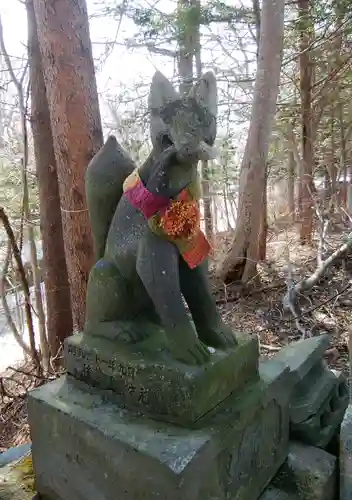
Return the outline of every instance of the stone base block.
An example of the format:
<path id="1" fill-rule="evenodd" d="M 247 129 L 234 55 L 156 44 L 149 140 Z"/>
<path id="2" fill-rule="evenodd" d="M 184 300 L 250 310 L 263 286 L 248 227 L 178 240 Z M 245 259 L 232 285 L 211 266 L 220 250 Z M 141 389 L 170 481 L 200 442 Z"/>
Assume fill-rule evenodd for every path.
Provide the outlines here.
<path id="1" fill-rule="evenodd" d="M 329 335 L 322 335 L 320 336 L 294 342 L 279 351 L 279 352 L 275 357 L 276 360 L 281 362 L 290 368 L 292 377 L 296 386 L 305 378 L 316 365 L 321 363 L 323 355 L 329 344 Z"/>
<path id="2" fill-rule="evenodd" d="M 292 424 L 298 424 L 305 421 L 317 413 L 321 408 L 330 394 L 334 393 L 337 383 L 336 376 L 322 362 L 315 366 L 307 376 L 295 389 L 291 404 L 290 416 Z"/>
<path id="3" fill-rule="evenodd" d="M 283 363 L 291 370 L 292 390 L 290 397 L 290 405 L 291 439 L 298 440 L 310 445 L 326 449 L 337 434 L 348 402 L 348 392 L 345 378 L 341 372 L 330 370 L 322 359 L 323 354 L 329 343 L 328 335 L 324 335 L 295 342 L 282 349 L 274 359 Z"/>
<path id="4" fill-rule="evenodd" d="M 348 391 L 345 378 L 341 372 L 331 370 L 324 370 L 323 374 L 325 374 L 328 380 L 327 373 L 333 384 L 331 388 L 331 381 L 326 387 L 324 391 L 325 399 L 316 413 L 303 422 L 296 423 L 292 422 L 292 412 L 291 415 L 291 437 L 304 442 L 308 444 L 322 448 L 326 448 L 332 440 L 338 433 L 348 402 Z"/>
<path id="5" fill-rule="evenodd" d="M 291 442 L 287 459 L 272 483 L 273 487 L 289 495 L 289 500 L 336 500 L 337 490 L 337 458 L 321 449 L 307 445 Z M 260 499 L 265 500 L 275 499 L 275 496 L 269 496 Z M 280 500 L 286 498 L 278 496 Z"/>
<path id="6" fill-rule="evenodd" d="M 69 377 L 64 377 L 31 392 L 28 399 L 28 409 L 32 440 L 32 451 L 37 491 L 47 500 L 186 500 L 254 500 L 258 498 L 285 460 L 288 448 L 289 418 L 287 404 L 279 397 L 284 391 L 278 389 L 278 379 L 284 387 L 287 381 L 285 372 L 278 373 L 270 380 L 267 369 L 266 378 L 250 385 L 243 394 L 228 397 L 217 409 L 210 412 L 191 429 L 160 421 L 151 420 L 139 414 L 134 413 L 103 397 L 102 392 L 75 381 Z"/>
<path id="7" fill-rule="evenodd" d="M 352 500 L 352 405 L 350 404 L 347 408 L 341 425 L 340 440 L 340 455 L 339 459 L 340 473 L 340 500 Z"/>
<path id="8" fill-rule="evenodd" d="M 129 345 L 118 345 L 108 340 L 81 334 L 77 334 L 67 339 L 65 349 L 66 371 L 77 379 L 97 388 L 111 391 L 117 401 L 129 408 L 149 414 L 151 417 L 188 426 L 196 421 L 226 398 L 230 393 L 239 392 L 249 383 L 258 379 L 258 362 L 259 356 L 257 336 L 238 336 L 238 347 L 228 351 L 218 351 L 212 355 L 210 362 L 203 366 L 190 366 L 166 359 L 162 360 L 156 351 L 148 355 L 132 351 L 137 347 Z"/>

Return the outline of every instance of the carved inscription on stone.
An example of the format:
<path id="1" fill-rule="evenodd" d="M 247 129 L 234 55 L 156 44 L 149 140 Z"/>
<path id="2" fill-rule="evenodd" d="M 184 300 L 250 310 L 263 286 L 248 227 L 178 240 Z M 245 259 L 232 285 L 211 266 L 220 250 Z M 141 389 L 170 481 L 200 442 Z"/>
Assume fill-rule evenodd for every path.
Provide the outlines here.
<path id="1" fill-rule="evenodd" d="M 182 383 L 173 385 L 172 400 L 168 401 L 165 398 L 165 391 L 160 391 L 159 386 L 153 386 L 152 380 L 149 384 L 143 383 L 147 377 L 137 375 L 143 371 L 143 367 L 119 362 L 115 359 L 111 358 L 107 360 L 96 352 L 91 350 L 85 350 L 80 347 L 68 344 L 67 352 L 69 361 L 69 372 L 76 378 L 83 381 L 89 385 L 102 387 L 112 391 L 116 394 L 128 399 L 135 404 L 143 406 L 157 405 L 161 407 L 170 405 L 181 404 L 189 399 L 189 394 Z M 165 368 L 161 365 L 153 365 L 154 374 L 154 378 L 158 380 L 163 378 L 162 370 Z M 165 389 L 170 381 L 164 380 L 162 387 Z M 160 371 L 160 377 L 155 375 L 155 371 Z"/>

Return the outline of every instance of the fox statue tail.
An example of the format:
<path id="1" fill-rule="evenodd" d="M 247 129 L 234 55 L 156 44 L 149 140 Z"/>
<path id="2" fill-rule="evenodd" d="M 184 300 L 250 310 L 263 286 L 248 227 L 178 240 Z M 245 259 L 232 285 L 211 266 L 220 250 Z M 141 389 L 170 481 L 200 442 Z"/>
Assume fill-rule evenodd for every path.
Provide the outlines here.
<path id="1" fill-rule="evenodd" d="M 96 260 L 98 260 L 104 256 L 107 236 L 114 213 L 123 193 L 123 182 L 132 171 L 137 167 L 131 158 L 118 143 L 114 136 L 109 136 L 106 142 L 90 162 L 86 170 L 85 177 L 85 185 L 87 202 L 93 237 Z"/>

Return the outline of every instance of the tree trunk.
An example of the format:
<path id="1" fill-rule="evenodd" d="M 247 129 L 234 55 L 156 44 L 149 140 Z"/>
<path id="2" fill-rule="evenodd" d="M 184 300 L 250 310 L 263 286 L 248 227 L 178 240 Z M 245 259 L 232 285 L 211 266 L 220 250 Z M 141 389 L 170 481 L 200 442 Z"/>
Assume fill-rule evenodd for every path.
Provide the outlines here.
<path id="1" fill-rule="evenodd" d="M 227 169 L 227 165 L 225 161 L 222 167 L 224 175 L 223 180 L 224 180 L 223 189 L 223 193 L 225 210 L 227 221 L 227 231 L 231 231 L 233 229 L 232 227 L 230 215 L 231 207 L 231 202 L 229 194 L 229 179 Z M 234 215 L 232 211 L 232 213 L 232 217 Z"/>
<path id="2" fill-rule="evenodd" d="M 46 293 L 47 315 L 47 334 L 51 357 L 57 354 L 65 338 L 71 334 L 73 328 L 70 293 L 65 255 L 62 226 L 58 180 L 51 128 L 49 110 L 41 64 L 41 58 L 38 41 L 35 17 L 32 0 L 28 0 L 26 4 L 28 21 L 28 49 L 30 65 L 31 107 L 31 121 L 39 191 L 40 205 L 40 221 L 43 250 L 43 259 L 45 272 L 44 279 Z"/>
<path id="3" fill-rule="evenodd" d="M 253 11 L 255 22 L 256 32 L 255 37 L 257 51 L 256 54 L 257 61 L 259 57 L 259 51 L 260 35 L 261 15 L 260 1 L 258 0 L 252 0 Z"/>
<path id="4" fill-rule="evenodd" d="M 295 171 L 295 164 L 294 155 L 292 151 L 289 151 L 288 168 L 287 186 L 288 194 L 288 210 L 291 220 L 294 221 L 295 219 L 295 210 L 294 193 Z"/>
<path id="5" fill-rule="evenodd" d="M 349 167 L 348 172 L 347 194 L 347 210 L 350 216 L 352 216 L 352 180 L 351 182 L 352 176 L 352 167 Z"/>
<path id="6" fill-rule="evenodd" d="M 265 177 L 265 187 L 263 191 L 263 201 L 261 219 L 260 229 L 259 244 L 259 253 L 258 257 L 260 261 L 265 261 L 266 257 L 267 235 L 268 226 L 267 219 L 267 177 L 268 175 L 267 168 L 266 166 Z M 256 37 L 255 35 L 257 50 L 256 54 L 257 60 L 257 67 L 258 65 L 259 54 L 260 36 L 261 14 L 260 4 L 259 0 L 252 0 L 256 29 Z"/>
<path id="7" fill-rule="evenodd" d="M 311 41 L 311 21 L 309 9 L 309 0 L 299 0 L 299 11 L 301 23 L 300 36 L 300 79 L 301 101 L 302 135 L 302 143 L 303 171 L 300 172 L 300 181 L 299 185 L 301 205 L 301 221 L 300 240 L 302 244 L 311 242 L 313 223 L 313 208 L 312 197 L 313 187 L 312 176 L 314 161 L 314 153 L 312 120 L 313 116 L 311 92 L 312 82 L 312 65 L 309 48 Z"/>
<path id="8" fill-rule="evenodd" d="M 196 76 L 200 79 L 202 71 L 200 37 L 200 4 L 199 0 L 178 0 L 179 33 L 178 37 L 179 51 L 178 69 L 180 78 L 180 92 L 182 95 L 187 94 L 192 87 L 194 78 L 193 65 L 194 59 L 196 64 Z M 201 161 L 202 194 L 204 210 L 205 233 L 211 242 L 213 238 L 213 226 L 211 206 L 209 170 L 209 163 L 206 161 Z"/>
<path id="9" fill-rule="evenodd" d="M 88 17 L 85 0 L 45 0 L 34 0 L 34 7 L 37 24 L 39 45 L 41 53 L 44 78 L 47 91 L 59 185 L 66 258 L 70 288 L 74 328 L 82 328 L 84 324 L 86 291 L 88 276 L 94 259 L 92 238 L 85 194 L 84 179 L 86 166 L 102 145 L 103 140 L 98 98 L 89 32 Z"/>
<path id="10" fill-rule="evenodd" d="M 231 226 L 229 210 L 228 203 L 226 187 L 224 184 L 222 191 L 222 193 L 224 204 L 224 208 L 226 220 L 226 229 L 227 231 L 231 231 L 232 230 L 232 226 Z M 217 231 L 217 229 L 215 226 L 215 231 Z"/>
<path id="11" fill-rule="evenodd" d="M 201 163 L 201 169 L 202 191 L 204 207 L 205 231 L 208 240 L 213 243 L 213 239 L 214 233 L 212 211 L 211 209 L 212 203 L 210 192 L 210 181 L 211 183 L 209 162 L 204 160 Z M 199 0 L 193 0 L 193 8 L 196 9 L 197 16 L 195 16 L 196 22 L 193 30 L 195 39 L 195 52 L 196 74 L 198 79 L 201 78 L 202 72 L 201 52 L 200 33 L 200 12 L 201 6 Z"/>
<path id="12" fill-rule="evenodd" d="M 343 177 L 343 186 L 341 199 L 341 203 L 345 208 L 347 200 L 347 157 L 346 136 L 344 118 L 344 112 L 343 103 L 341 100 L 338 105 L 339 114 L 340 136 L 340 152 L 341 150 L 340 159 L 340 171 Z"/>
<path id="13" fill-rule="evenodd" d="M 239 200 L 237 220 L 233 244 L 221 267 L 218 272 L 219 276 L 227 283 L 240 280 L 245 283 L 256 276 L 256 270 L 259 257 L 259 242 L 260 226 L 262 218 L 262 203 L 265 186 L 265 180 L 268 152 L 279 87 L 280 74 L 283 44 L 284 20 L 284 0 L 269 0 L 263 2 L 261 22 L 261 31 L 258 66 L 256 77 L 251 119 L 247 141 L 241 167 Z"/>
<path id="14" fill-rule="evenodd" d="M 262 208 L 261 219 L 259 239 L 258 258 L 259 261 L 264 262 L 266 258 L 267 236 L 268 229 L 267 212 L 267 167 L 264 176 L 264 186 L 263 191 Z"/>
<path id="15" fill-rule="evenodd" d="M 329 210 L 332 214 L 338 205 L 339 189 L 339 179 L 338 181 L 339 174 L 339 170 L 335 163 L 335 152 L 336 148 L 335 143 L 335 128 L 334 124 L 335 118 L 335 111 L 334 106 L 331 106 L 331 124 L 330 141 L 331 145 L 329 157 L 329 162 L 330 166 L 329 171 L 331 182 L 331 190 L 329 204 Z"/>
<path id="16" fill-rule="evenodd" d="M 180 80 L 180 91 L 181 95 L 187 94 L 193 86 L 193 62 L 195 51 L 195 34 L 193 30 L 194 26 L 189 20 L 194 20 L 192 14 L 190 16 L 190 12 L 194 7 L 194 0 L 178 0 L 178 20 L 179 28 L 178 39 L 179 50 L 178 59 L 178 69 Z"/>

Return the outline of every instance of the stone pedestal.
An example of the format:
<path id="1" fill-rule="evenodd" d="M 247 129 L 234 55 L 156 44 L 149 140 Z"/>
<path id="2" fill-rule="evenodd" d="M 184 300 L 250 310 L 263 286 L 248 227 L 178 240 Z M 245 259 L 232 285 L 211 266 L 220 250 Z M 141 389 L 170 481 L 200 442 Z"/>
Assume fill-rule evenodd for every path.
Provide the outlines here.
<path id="1" fill-rule="evenodd" d="M 284 363 L 290 370 L 293 386 L 292 395 L 290 399 L 290 422 L 291 438 L 321 448 L 326 449 L 338 432 L 348 401 L 348 392 L 346 380 L 340 371 L 329 370 L 322 358 L 329 343 L 328 335 L 324 335 L 306 340 L 295 342 L 281 350 L 275 359 Z"/>
<path id="2" fill-rule="evenodd" d="M 207 500 L 254 500 L 258 498 L 285 460 L 288 448 L 289 420 L 286 388 L 289 381 L 288 369 L 273 361 L 260 366 L 260 378 L 247 384 L 244 390 L 231 394 L 214 408 L 187 427 L 149 418 L 134 409 L 127 409 L 119 402 L 108 397 L 106 391 L 93 388 L 68 375 L 31 392 L 28 402 L 29 419 L 32 437 L 32 450 L 37 489 L 45 500 Z"/>
<path id="3" fill-rule="evenodd" d="M 287 459 L 278 474 L 260 498 L 260 500 L 337 500 L 337 462 L 336 457 L 318 448 L 298 443 L 291 442 Z"/>
<path id="4" fill-rule="evenodd" d="M 258 380 L 258 342 L 256 336 L 239 336 L 238 345 L 235 349 L 227 351 L 219 351 L 213 354 L 209 363 L 203 366 L 188 366 L 163 357 L 157 351 L 148 356 L 143 349 L 143 354 L 136 351 L 136 346 L 126 345 L 117 345 L 109 340 L 77 334 L 67 339 L 65 347 L 65 361 L 67 372 L 76 379 L 102 390 L 117 402 L 155 418 L 188 426 L 192 424 L 215 407 L 234 391 L 240 393 L 248 383 Z"/>
<path id="5" fill-rule="evenodd" d="M 340 474 L 340 500 L 352 500 L 352 403 L 347 408 L 341 425 L 340 440 L 340 454 L 339 458 Z"/>
<path id="6" fill-rule="evenodd" d="M 335 500 L 337 492 L 337 458 L 321 449 L 300 443 L 290 442 L 288 457 L 283 466 L 273 482 L 274 486 L 283 490 L 289 494 L 296 495 L 298 499 L 311 500 Z"/>

